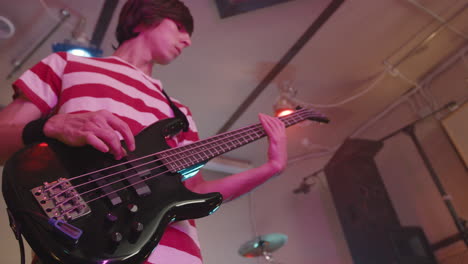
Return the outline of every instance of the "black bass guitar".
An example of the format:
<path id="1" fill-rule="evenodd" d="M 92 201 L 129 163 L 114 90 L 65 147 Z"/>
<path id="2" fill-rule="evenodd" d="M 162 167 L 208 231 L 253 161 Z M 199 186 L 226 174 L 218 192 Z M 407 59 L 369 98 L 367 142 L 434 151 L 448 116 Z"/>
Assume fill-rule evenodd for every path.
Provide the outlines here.
<path id="1" fill-rule="evenodd" d="M 165 141 L 165 137 L 177 131 L 181 125 L 179 120 L 174 118 L 160 121 L 147 128 L 136 136 L 136 150 L 120 161 L 116 161 L 110 154 L 102 153 L 90 147 L 70 147 L 54 140 L 49 140 L 29 146 L 14 154 L 5 165 L 3 175 L 3 193 L 11 218 L 32 248 L 45 264 L 99 264 L 103 263 L 134 264 L 143 262 L 150 254 L 159 241 L 167 225 L 174 221 L 204 217 L 215 211 L 221 205 L 222 197 L 219 193 L 197 194 L 185 188 L 182 181 L 195 173 L 210 159 L 263 137 L 265 133 L 261 125 L 257 124 L 222 134 L 181 147 L 169 148 Z M 327 118 L 309 109 L 302 109 L 280 119 L 288 126 L 309 119 L 320 122 L 328 122 Z"/>

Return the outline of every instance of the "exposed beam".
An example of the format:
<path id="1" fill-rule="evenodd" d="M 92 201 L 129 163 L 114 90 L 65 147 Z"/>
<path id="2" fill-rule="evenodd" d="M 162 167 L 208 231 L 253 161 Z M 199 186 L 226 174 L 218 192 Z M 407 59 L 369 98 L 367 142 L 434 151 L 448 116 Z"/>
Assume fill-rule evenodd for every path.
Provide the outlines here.
<path id="1" fill-rule="evenodd" d="M 98 48 L 100 48 L 103 39 L 113 15 L 118 3 L 118 0 L 106 0 L 101 10 L 101 12 L 95 27 L 92 38 L 90 42 L 93 45 Z"/>

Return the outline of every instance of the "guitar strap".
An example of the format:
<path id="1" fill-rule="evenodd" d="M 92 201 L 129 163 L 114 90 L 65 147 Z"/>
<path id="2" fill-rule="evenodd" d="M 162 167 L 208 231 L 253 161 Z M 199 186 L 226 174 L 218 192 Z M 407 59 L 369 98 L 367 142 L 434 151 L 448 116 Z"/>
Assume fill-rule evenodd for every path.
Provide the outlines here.
<path id="1" fill-rule="evenodd" d="M 168 101 L 169 105 L 171 108 L 176 118 L 179 118 L 183 123 L 183 131 L 186 132 L 188 131 L 189 127 L 189 125 L 188 120 L 186 116 L 173 102 L 164 90 L 161 90 Z"/>

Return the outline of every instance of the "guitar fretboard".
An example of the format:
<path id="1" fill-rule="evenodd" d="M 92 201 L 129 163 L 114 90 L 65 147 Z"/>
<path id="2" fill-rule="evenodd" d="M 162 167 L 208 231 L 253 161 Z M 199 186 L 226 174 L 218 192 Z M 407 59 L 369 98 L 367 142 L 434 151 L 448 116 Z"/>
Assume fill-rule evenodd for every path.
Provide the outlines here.
<path id="1" fill-rule="evenodd" d="M 172 172 L 177 172 L 200 163 L 203 163 L 215 157 L 250 143 L 266 136 L 266 134 L 261 124 L 260 123 L 217 135 L 185 146 L 169 149 L 158 153 L 158 158 L 162 160 L 163 164 Z M 301 109 L 287 116 L 278 118 L 284 123 L 286 127 L 290 126 L 307 119 L 325 123 L 330 122 L 327 118 L 309 109 Z"/>

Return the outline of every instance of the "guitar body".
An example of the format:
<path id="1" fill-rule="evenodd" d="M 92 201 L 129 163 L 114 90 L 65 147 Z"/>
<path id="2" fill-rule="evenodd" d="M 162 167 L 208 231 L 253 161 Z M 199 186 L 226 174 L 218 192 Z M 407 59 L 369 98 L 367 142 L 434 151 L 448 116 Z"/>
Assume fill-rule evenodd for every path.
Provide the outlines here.
<path id="1" fill-rule="evenodd" d="M 108 263 L 131 264 L 142 263 L 149 255 L 161 238 L 167 225 L 173 221 L 197 218 L 209 215 L 221 204 L 222 198 L 219 193 L 197 194 L 186 189 L 181 180 L 181 174 L 168 172 L 166 167 L 153 154 L 169 148 L 164 139 L 175 119 L 166 119 L 152 125 L 136 136 L 136 150 L 125 159 L 117 161 L 109 154 L 102 153 L 90 147 L 69 147 L 55 140 L 50 140 L 24 148 L 13 156 L 5 166 L 3 176 L 3 195 L 16 223 L 20 226 L 22 234 L 43 262 L 49 264 L 88 264 Z M 52 183 L 62 179 L 72 179 L 70 183 L 90 209 L 85 215 L 64 221 L 83 232 L 79 238 L 71 238 L 47 222 L 48 217 L 39 201 L 42 193 L 31 191 L 39 186 L 44 186 L 44 182 Z M 90 173 L 113 165 L 112 169 L 97 173 Z M 127 160 L 136 161 L 125 165 L 118 165 Z M 130 183 L 126 178 L 138 179 L 136 183 Z M 138 159 L 150 155 L 152 158 Z M 83 177 L 76 177 L 84 174 L 88 174 Z"/>

